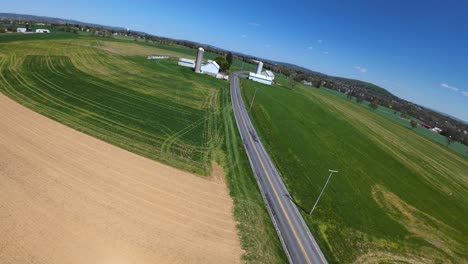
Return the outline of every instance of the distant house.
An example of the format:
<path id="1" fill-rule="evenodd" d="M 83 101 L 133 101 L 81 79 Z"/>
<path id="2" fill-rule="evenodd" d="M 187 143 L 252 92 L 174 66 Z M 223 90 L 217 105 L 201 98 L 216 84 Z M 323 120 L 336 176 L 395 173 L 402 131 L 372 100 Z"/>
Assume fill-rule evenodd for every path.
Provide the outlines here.
<path id="1" fill-rule="evenodd" d="M 207 63 L 203 64 L 201 67 L 200 73 L 208 74 L 211 75 L 215 76 L 219 73 L 220 67 L 216 62 L 212 60 L 208 60 Z"/>
<path id="2" fill-rule="evenodd" d="M 305 85 L 312 86 L 312 82 L 308 82 L 310 81 L 303 80 L 302 83 Z"/>
<path id="3" fill-rule="evenodd" d="M 443 130 L 435 126 L 434 128 L 430 129 L 432 131 L 437 133 L 441 133 L 442 131 Z"/>
<path id="4" fill-rule="evenodd" d="M 433 127 L 425 123 L 420 123 L 421 126 L 427 129 L 431 129 Z"/>
<path id="5" fill-rule="evenodd" d="M 26 33 L 27 31 L 27 29 L 25 28 L 17 28 L 17 32 L 22 33 Z"/>
<path id="6" fill-rule="evenodd" d="M 37 29 L 36 28 L 35 33 L 50 33 L 50 30 L 46 29 Z"/>
<path id="7" fill-rule="evenodd" d="M 167 59 L 171 57 L 167 55 L 150 55 L 146 57 L 148 58 L 146 59 Z"/>
<path id="8" fill-rule="evenodd" d="M 186 67 L 194 68 L 195 66 L 195 60 L 192 60 L 184 58 L 179 58 L 178 65 Z"/>

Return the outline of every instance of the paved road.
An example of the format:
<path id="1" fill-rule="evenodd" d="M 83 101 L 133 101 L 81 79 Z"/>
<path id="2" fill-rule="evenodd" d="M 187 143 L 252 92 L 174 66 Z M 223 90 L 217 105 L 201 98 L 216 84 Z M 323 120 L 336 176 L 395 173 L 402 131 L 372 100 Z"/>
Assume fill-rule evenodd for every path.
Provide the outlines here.
<path id="1" fill-rule="evenodd" d="M 235 117 L 240 134 L 252 168 L 273 222 L 277 231 L 290 262 L 295 264 L 300 263 L 327 263 L 325 258 L 319 247 L 310 232 L 297 208 L 289 198 L 289 194 L 277 170 L 266 151 L 259 138 L 251 122 L 242 99 L 239 86 L 239 76 L 242 72 L 234 72 L 231 76 L 231 98 Z"/>

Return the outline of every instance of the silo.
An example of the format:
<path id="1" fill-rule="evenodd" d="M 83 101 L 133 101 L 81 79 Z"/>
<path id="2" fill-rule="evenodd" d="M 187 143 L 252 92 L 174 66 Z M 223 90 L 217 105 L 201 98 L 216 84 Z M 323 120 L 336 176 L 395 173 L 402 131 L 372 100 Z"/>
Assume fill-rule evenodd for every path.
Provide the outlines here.
<path id="1" fill-rule="evenodd" d="M 263 66 L 263 63 L 260 61 L 258 61 L 257 69 L 256 70 L 256 74 L 261 74 Z"/>
<path id="2" fill-rule="evenodd" d="M 204 50 L 201 46 L 200 48 L 199 46 L 196 59 L 195 64 L 195 71 L 196 73 L 200 73 L 201 71 L 201 65 L 203 58 Z"/>

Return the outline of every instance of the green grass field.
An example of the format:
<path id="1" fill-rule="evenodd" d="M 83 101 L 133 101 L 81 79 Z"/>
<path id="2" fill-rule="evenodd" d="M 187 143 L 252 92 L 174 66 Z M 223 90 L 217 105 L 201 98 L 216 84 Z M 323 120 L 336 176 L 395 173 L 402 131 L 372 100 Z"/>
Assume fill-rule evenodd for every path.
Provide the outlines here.
<path id="1" fill-rule="evenodd" d="M 423 137 L 412 130 L 356 104 L 322 89 L 299 85 L 291 89 L 283 77 L 277 76 L 278 86 L 268 86 L 244 80 L 242 84 L 243 97 L 249 104 L 254 92 L 259 87 L 251 114 L 255 126 L 296 202 L 303 210 L 303 215 L 330 262 L 351 263 L 401 262 L 422 263 L 463 263 L 468 261 L 468 203 L 468 160 L 440 145 Z M 340 172 L 334 175 L 313 215 L 307 215 L 328 176 L 328 169 L 335 169 Z"/>
<path id="2" fill-rule="evenodd" d="M 165 162 L 184 169 L 201 174 L 207 174 L 210 169 L 211 151 L 222 143 L 222 130 L 218 125 L 220 121 L 219 91 L 226 88 L 226 84 L 205 76 L 191 74 L 190 69 L 177 67 L 175 62 L 170 60 L 154 61 L 148 60 L 143 56 L 138 56 L 138 52 L 147 52 L 148 47 L 134 47 L 130 44 L 73 38 L 48 40 L 46 46 L 44 41 L 9 42 L 2 45 L 1 53 L 2 91 L 23 104 L 72 127 L 142 155 Z"/>
<path id="3" fill-rule="evenodd" d="M 468 161 L 439 144 L 425 138 L 380 112 L 375 112 L 324 90 L 298 85 L 292 90 L 282 76 L 277 76 L 279 86 L 269 86 L 243 81 L 243 94 L 249 103 L 255 87 L 259 87 L 252 114 L 255 125 L 294 198 L 303 209 L 310 209 L 324 182 L 329 168 L 338 169 L 313 216 L 304 216 L 330 262 L 388 262 L 467 262 L 468 207 L 466 203 L 468 196 L 467 187 Z M 197 51 L 181 47 L 69 34 L 0 34 L 0 92 L 36 111 L 76 129 L 136 153 L 203 176 L 210 173 L 213 159 L 225 168 L 242 245 L 245 251 L 244 260 L 249 263 L 285 263 L 286 259 L 252 174 L 233 118 L 228 83 L 178 66 L 175 60 L 146 60 L 148 54 L 167 54 L 172 56 L 193 58 Z M 233 70 L 255 68 L 250 64 L 234 61 Z M 207 54 L 206 58 L 213 58 L 215 54 Z"/>
<path id="4" fill-rule="evenodd" d="M 181 47 L 155 45 L 143 42 L 136 42 L 70 34 L 2 34 L 0 38 L 0 92 L 33 110 L 78 130 L 133 152 L 203 176 L 210 174 L 212 161 L 216 161 L 225 168 L 231 195 L 234 200 L 234 215 L 237 222 L 242 246 L 245 251 L 244 260 L 249 263 L 285 263 L 285 257 L 245 156 L 233 118 L 229 95 L 229 83 L 206 75 L 195 74 L 191 69 L 178 66 L 176 60 L 146 60 L 148 54 L 166 54 L 176 57 L 194 57 L 197 51 Z"/>
<path id="5" fill-rule="evenodd" d="M 439 134 L 422 127 L 418 126 L 414 129 L 411 127 L 410 120 L 413 119 L 419 122 L 422 121 L 415 118 L 405 118 L 401 116 L 402 113 L 390 108 L 383 106 L 379 106 L 375 111 L 376 113 L 405 127 L 412 129 L 421 135 L 443 146 L 447 146 L 447 139 L 445 136 Z M 459 142 L 454 142 L 448 145 L 448 148 L 461 155 L 468 158 L 468 146 L 465 145 Z M 364 100 L 361 104 L 357 103 L 354 98 L 351 101 L 367 109 L 372 110 L 369 105 L 369 102 Z M 343 98 L 346 98 L 346 95 L 337 91 L 324 88 L 324 90 Z"/>

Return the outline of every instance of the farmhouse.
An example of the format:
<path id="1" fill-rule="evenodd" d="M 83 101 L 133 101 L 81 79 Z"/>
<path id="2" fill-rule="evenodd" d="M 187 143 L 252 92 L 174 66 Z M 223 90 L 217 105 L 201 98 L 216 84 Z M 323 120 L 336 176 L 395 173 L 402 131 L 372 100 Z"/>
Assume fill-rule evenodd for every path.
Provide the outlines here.
<path id="1" fill-rule="evenodd" d="M 35 33 L 50 33 L 50 30 L 46 29 L 37 29 L 36 28 Z"/>
<path id="2" fill-rule="evenodd" d="M 25 28 L 17 28 L 17 32 L 22 33 L 26 33 L 27 31 L 27 29 Z"/>
<path id="3" fill-rule="evenodd" d="M 186 67 L 194 68 L 195 66 L 195 60 L 192 60 L 184 58 L 179 58 L 178 65 Z"/>
<path id="4" fill-rule="evenodd" d="M 210 75 L 215 76 L 219 73 L 220 67 L 216 62 L 212 60 L 208 60 L 207 63 L 203 64 L 201 67 L 200 73 L 208 74 Z"/>
<path id="5" fill-rule="evenodd" d="M 167 59 L 170 57 L 167 55 L 150 55 L 146 58 L 149 59 Z"/>

